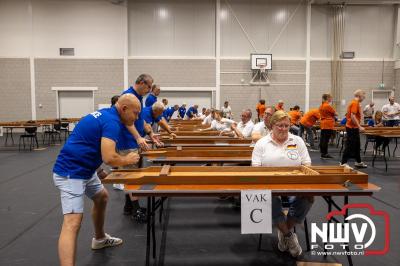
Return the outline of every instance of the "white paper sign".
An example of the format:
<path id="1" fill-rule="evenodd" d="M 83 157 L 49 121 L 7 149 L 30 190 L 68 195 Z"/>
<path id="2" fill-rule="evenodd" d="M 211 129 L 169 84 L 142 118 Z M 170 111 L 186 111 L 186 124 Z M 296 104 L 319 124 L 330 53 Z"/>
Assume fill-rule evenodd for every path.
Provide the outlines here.
<path id="1" fill-rule="evenodd" d="M 272 233 L 272 203 L 271 190 L 241 190 L 241 234 L 247 234 Z"/>

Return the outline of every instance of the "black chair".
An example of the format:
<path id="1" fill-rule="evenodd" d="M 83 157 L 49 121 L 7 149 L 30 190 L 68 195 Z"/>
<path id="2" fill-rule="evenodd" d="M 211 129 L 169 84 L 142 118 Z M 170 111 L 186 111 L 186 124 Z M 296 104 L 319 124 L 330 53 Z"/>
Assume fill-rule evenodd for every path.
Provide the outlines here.
<path id="1" fill-rule="evenodd" d="M 366 139 L 364 147 L 364 156 L 366 153 L 366 151 L 369 143 L 372 143 L 374 148 L 376 141 L 376 140 L 375 136 L 372 136 L 366 135 Z"/>
<path id="2" fill-rule="evenodd" d="M 304 221 L 304 228 L 306 240 L 306 250 L 309 251 L 310 251 L 310 243 L 309 238 L 308 225 L 307 218 L 305 218 Z M 290 204 L 289 199 L 287 196 L 281 196 L 282 207 L 287 210 L 290 208 Z M 263 235 L 259 233 L 258 250 L 259 251 L 261 250 L 262 238 Z M 296 227 L 293 228 L 293 229 L 296 234 Z"/>
<path id="3" fill-rule="evenodd" d="M 21 148 L 21 139 L 22 141 L 22 142 L 24 150 L 25 150 L 25 139 L 29 139 L 30 140 L 29 147 L 30 151 L 32 150 L 36 142 L 37 149 L 38 148 L 39 148 L 37 136 L 37 127 L 35 126 L 31 126 L 28 124 L 33 124 L 36 122 L 32 121 L 28 121 L 25 130 L 24 134 L 20 135 L 18 147 L 20 152 Z"/>
<path id="4" fill-rule="evenodd" d="M 69 123 L 67 119 L 65 118 L 61 118 L 60 125 L 60 130 L 61 134 L 63 131 L 64 135 L 64 139 L 65 141 L 68 137 L 70 133 L 69 130 Z"/>
<path id="5" fill-rule="evenodd" d="M 46 130 L 43 134 L 43 143 L 44 145 L 47 139 L 48 141 L 48 145 L 55 144 L 57 139 L 61 145 L 61 124 L 59 120 L 56 120 L 56 122 L 51 129 Z"/>

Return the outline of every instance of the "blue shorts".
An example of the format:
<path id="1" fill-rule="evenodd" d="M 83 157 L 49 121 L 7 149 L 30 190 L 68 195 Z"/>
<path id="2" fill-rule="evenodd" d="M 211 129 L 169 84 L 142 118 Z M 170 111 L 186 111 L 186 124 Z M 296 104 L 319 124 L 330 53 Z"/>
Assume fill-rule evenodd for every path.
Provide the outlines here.
<path id="1" fill-rule="evenodd" d="M 291 196 L 289 198 L 289 205 L 290 205 L 287 217 L 283 212 L 281 197 L 277 196 L 272 196 L 272 220 L 274 225 L 284 222 L 289 218 L 294 220 L 295 222 L 299 224 L 303 222 L 307 214 L 312 207 L 313 203 L 308 197 L 304 197 L 300 196 L 299 197 Z"/>
<path id="2" fill-rule="evenodd" d="M 53 173 L 53 178 L 55 186 L 60 190 L 61 202 L 62 206 L 63 214 L 76 213 L 83 213 L 84 205 L 84 194 L 91 199 L 98 193 L 104 189 L 104 187 L 96 173 L 89 179 L 72 179 Z"/>

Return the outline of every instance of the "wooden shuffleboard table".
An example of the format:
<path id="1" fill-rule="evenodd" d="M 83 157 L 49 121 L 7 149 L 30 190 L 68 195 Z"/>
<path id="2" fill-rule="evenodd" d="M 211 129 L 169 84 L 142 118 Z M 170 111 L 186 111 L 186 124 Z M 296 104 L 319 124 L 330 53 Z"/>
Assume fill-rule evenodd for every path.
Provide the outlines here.
<path id="1" fill-rule="evenodd" d="M 239 196 L 242 190 L 257 189 L 269 189 L 274 196 L 287 195 L 322 196 L 327 203 L 329 212 L 334 207 L 341 211 L 341 206 L 334 201 L 331 196 L 344 196 L 343 206 L 347 204 L 349 196 L 360 196 L 371 195 L 381 188 L 369 182 L 367 174 L 349 168 L 336 166 L 264 167 L 236 166 L 229 167 L 211 166 L 198 167 L 188 166 L 174 166 L 164 165 L 138 169 L 114 171 L 101 182 L 106 183 L 120 183 L 125 184 L 125 191 L 136 196 L 147 196 L 147 218 L 146 265 L 150 265 L 150 250 L 152 246 L 153 258 L 156 258 L 155 218 L 157 209 L 160 208 L 160 222 L 162 216 L 163 202 L 169 197 L 199 197 L 232 196 Z M 348 258 L 351 265 L 351 258 L 349 254 Z M 348 216 L 347 209 L 344 218 Z M 161 227 L 165 230 L 166 225 Z"/>
<path id="2" fill-rule="evenodd" d="M 230 146 L 223 146 L 219 147 L 172 147 L 161 149 L 149 150 L 140 154 L 147 160 L 155 164 L 167 164 L 174 165 L 178 163 L 199 163 L 214 164 L 235 163 L 243 165 L 250 165 L 252 155 L 253 147 L 246 146 L 242 147 Z"/>
<path id="3" fill-rule="evenodd" d="M 241 139 L 229 137 L 217 136 L 179 136 L 173 139 L 169 138 L 162 138 L 162 142 L 164 143 L 165 147 L 173 147 L 182 146 L 180 147 L 191 146 L 203 147 L 214 146 L 250 146 L 253 140 L 249 139 Z"/>
<path id="4" fill-rule="evenodd" d="M 196 131 L 184 130 L 182 131 L 172 131 L 178 136 L 219 136 L 221 132 L 219 131 L 214 130 L 212 131 Z M 165 132 L 161 132 L 161 136 L 170 137 L 168 136 L 170 135 Z"/>

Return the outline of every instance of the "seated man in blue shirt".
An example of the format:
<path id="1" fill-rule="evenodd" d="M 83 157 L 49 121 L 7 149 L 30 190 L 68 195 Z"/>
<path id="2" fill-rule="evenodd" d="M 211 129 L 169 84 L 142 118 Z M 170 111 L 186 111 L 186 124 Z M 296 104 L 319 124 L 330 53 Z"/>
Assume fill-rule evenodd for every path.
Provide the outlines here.
<path id="1" fill-rule="evenodd" d="M 183 103 L 181 107 L 179 107 L 178 112 L 178 118 L 183 119 L 185 117 L 186 109 L 186 103 Z"/>
<path id="2" fill-rule="evenodd" d="M 77 238 L 83 216 L 84 200 L 84 194 L 93 201 L 92 217 L 95 231 L 91 246 L 93 250 L 122 244 L 122 239 L 112 237 L 104 232 L 105 211 L 108 198 L 108 193 L 98 177 L 103 175 L 95 171 L 103 162 L 114 167 L 122 166 L 137 163 L 140 157 L 137 153 L 129 153 L 124 156 L 119 155 L 116 151 L 116 144 L 120 138 L 121 129 L 134 123 L 141 110 L 140 103 L 134 95 L 123 95 L 113 107 L 99 110 L 84 117 L 74 129 L 58 156 L 53 169 L 53 177 L 55 185 L 60 191 L 62 207 L 64 218 L 58 245 L 60 265 L 75 265 Z"/>
<path id="3" fill-rule="evenodd" d="M 174 105 L 173 107 L 169 107 L 164 110 L 163 115 L 164 119 L 168 122 L 169 122 L 173 115 L 175 111 L 176 111 L 180 108 L 179 107 L 178 105 Z"/>
<path id="4" fill-rule="evenodd" d="M 172 138 L 176 138 L 176 134 L 174 134 L 166 121 L 163 117 L 162 115 L 164 110 L 164 105 L 160 102 L 156 102 L 150 107 L 145 107 L 142 112 L 142 116 L 146 123 L 150 125 L 152 125 L 156 123 L 169 134 Z"/>
<path id="5" fill-rule="evenodd" d="M 186 114 L 186 118 L 188 119 L 192 119 L 197 117 L 198 113 L 198 105 L 195 105 L 191 107 L 187 110 Z"/>
<path id="6" fill-rule="evenodd" d="M 157 97 L 160 93 L 160 86 L 153 83 L 151 91 L 147 97 L 145 102 L 145 106 L 147 107 L 151 107 L 156 101 L 157 103 Z"/>

